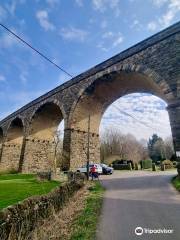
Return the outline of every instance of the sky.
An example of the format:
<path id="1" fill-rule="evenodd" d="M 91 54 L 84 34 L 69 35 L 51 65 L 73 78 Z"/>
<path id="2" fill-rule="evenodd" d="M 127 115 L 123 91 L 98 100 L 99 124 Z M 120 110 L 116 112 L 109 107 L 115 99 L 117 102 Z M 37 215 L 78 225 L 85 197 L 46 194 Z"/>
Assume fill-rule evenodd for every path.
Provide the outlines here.
<path id="1" fill-rule="evenodd" d="M 71 75 L 75 76 L 135 44 L 176 22 L 180 20 L 180 0 L 30 0 L 0 0 L 0 22 L 7 26 L 59 65 L 66 69 Z M 0 58 L 1 62 L 0 69 L 0 120 L 25 104 L 66 81 L 70 78 L 36 54 L 13 37 L 2 28 L 0 28 Z M 135 135 L 138 129 L 141 138 L 148 138 L 154 131 L 158 132 L 160 125 L 163 130 L 159 134 L 165 137 L 171 134 L 167 112 L 165 109 L 166 105 L 162 100 L 156 97 L 145 94 L 136 94 L 125 96 L 114 103 L 108 108 L 102 120 L 101 128 L 111 125 L 121 126 L 122 132 L 130 132 Z M 145 125 L 126 115 L 118 112 L 116 106 L 120 107 L 128 113 L 132 114 L 139 120 L 145 121 Z M 153 123 L 153 129 L 148 127 Z"/>

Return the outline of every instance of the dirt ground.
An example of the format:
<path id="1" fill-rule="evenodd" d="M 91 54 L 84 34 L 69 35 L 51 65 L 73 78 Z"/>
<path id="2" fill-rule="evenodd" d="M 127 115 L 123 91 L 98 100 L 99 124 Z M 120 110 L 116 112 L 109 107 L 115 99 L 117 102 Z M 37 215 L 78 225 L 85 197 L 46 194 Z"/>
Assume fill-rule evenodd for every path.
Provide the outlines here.
<path id="1" fill-rule="evenodd" d="M 31 239 L 36 240 L 66 240 L 70 239 L 72 228 L 72 224 L 75 219 L 82 210 L 84 207 L 86 198 L 88 195 L 88 186 L 87 185 L 81 189 L 76 193 L 74 195 L 69 201 L 66 205 L 58 214 L 54 214 L 53 217 L 50 218 L 44 221 L 43 225 L 42 225 L 34 231 L 31 237 Z"/>

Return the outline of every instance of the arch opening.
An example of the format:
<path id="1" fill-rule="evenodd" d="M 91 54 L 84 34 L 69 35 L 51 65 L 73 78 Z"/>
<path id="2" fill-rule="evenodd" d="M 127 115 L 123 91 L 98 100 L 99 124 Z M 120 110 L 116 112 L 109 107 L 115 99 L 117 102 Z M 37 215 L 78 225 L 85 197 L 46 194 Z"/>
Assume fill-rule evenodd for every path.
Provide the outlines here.
<path id="1" fill-rule="evenodd" d="M 19 163 L 21 154 L 21 151 L 23 139 L 24 129 L 22 120 L 19 118 L 15 118 L 11 123 L 7 131 L 6 139 L 5 140 L 3 147 L 1 161 L 1 167 L 5 169 L 18 171 L 19 167 Z"/>
<path id="2" fill-rule="evenodd" d="M 99 131 L 100 124 L 104 113 L 109 106 L 115 101 L 120 98 L 128 94 L 135 93 L 148 93 L 156 96 L 164 100 L 168 104 L 174 101 L 173 95 L 167 91 L 167 87 L 162 82 L 158 82 L 150 76 L 142 73 L 130 71 L 122 71 L 118 73 L 111 73 L 96 80 L 89 86 L 86 88 L 80 97 L 71 115 L 70 122 L 70 127 L 73 131 L 71 139 L 72 139 L 71 156 L 72 161 L 78 156 L 82 156 L 80 161 L 75 164 L 73 162 L 71 163 L 75 168 L 85 163 L 87 158 L 84 151 L 87 147 L 87 141 L 83 139 L 87 139 L 88 120 L 90 115 L 90 157 L 90 161 L 95 162 L 100 161 L 100 154 Z"/>
<path id="3" fill-rule="evenodd" d="M 174 151 L 170 123 L 168 113 L 166 108 L 167 104 L 162 99 L 151 94 L 133 93 L 124 96 L 112 103 L 106 110 L 102 117 L 100 127 L 101 161 L 110 164 L 116 160 L 132 160 L 134 163 L 143 160 L 151 158 L 154 161 L 161 161 L 165 159 L 172 159 L 174 156 Z M 148 144 L 153 137 L 154 140 L 156 135 L 156 143 L 154 142 L 153 146 L 148 148 Z"/>
<path id="4" fill-rule="evenodd" d="M 31 120 L 29 128 L 29 133 L 26 140 L 26 146 L 24 159 L 24 163 L 23 172 L 32 172 L 52 170 L 55 171 L 57 167 L 61 167 L 60 166 L 62 159 L 57 159 L 61 142 L 63 141 L 62 137 L 63 125 L 59 131 L 58 127 L 61 122 L 61 126 L 63 122 L 63 116 L 59 106 L 54 103 L 48 102 L 43 105 L 36 110 Z"/>

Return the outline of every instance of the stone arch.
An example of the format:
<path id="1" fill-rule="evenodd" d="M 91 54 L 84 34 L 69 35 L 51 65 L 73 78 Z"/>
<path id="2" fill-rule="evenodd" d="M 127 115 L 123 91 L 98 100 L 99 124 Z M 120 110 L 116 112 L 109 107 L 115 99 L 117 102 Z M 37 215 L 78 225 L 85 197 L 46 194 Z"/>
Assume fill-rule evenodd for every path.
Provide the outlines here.
<path id="1" fill-rule="evenodd" d="M 177 101 L 173 93 L 168 84 L 158 73 L 144 65 L 126 64 L 118 64 L 110 67 L 100 73 L 96 73 L 92 78 L 92 76 L 88 79 L 87 84 L 82 87 L 79 92 L 77 96 L 77 98 L 72 105 L 71 110 L 69 116 L 69 124 L 71 124 L 72 122 L 72 118 L 76 107 L 77 107 L 78 103 L 84 94 L 87 90 L 88 89 L 92 89 L 92 86 L 98 81 L 102 81 L 100 80 L 105 79 L 106 81 L 110 81 L 113 77 L 123 74 L 134 74 L 138 74 L 145 77 L 146 78 L 151 79 L 151 82 L 158 86 L 160 90 L 156 91 L 152 91 L 150 92 L 151 89 L 149 88 L 148 92 L 158 96 L 168 103 L 168 105 L 173 103 Z M 130 91 L 126 93 L 124 94 L 127 94 L 131 93 Z M 68 128 L 72 126 L 68 125 Z"/>
<path id="2" fill-rule="evenodd" d="M 29 124 L 30 125 L 32 123 L 33 119 L 38 111 L 40 109 L 44 107 L 42 106 L 49 105 L 55 105 L 60 109 L 63 119 L 66 120 L 66 115 L 63 105 L 56 99 L 52 100 L 44 101 L 37 105 L 33 110 L 30 117 Z"/>
<path id="3" fill-rule="evenodd" d="M 71 165 L 75 168 L 84 163 L 86 159 L 86 154 L 84 150 L 86 148 L 87 142 L 83 139 L 87 139 L 88 118 L 89 114 L 91 119 L 90 125 L 91 147 L 90 146 L 91 155 L 91 161 L 100 161 L 99 128 L 102 116 L 105 111 L 109 105 L 119 98 L 127 94 L 138 92 L 145 92 L 150 93 L 161 98 L 168 104 L 173 103 L 175 99 L 167 83 L 157 73 L 150 69 L 144 66 L 138 66 L 126 64 L 125 65 L 113 66 L 109 69 L 106 70 L 104 74 L 99 74 L 87 85 L 83 89 L 82 88 L 77 101 L 73 106 L 71 110 L 69 121 L 69 126 L 71 130 L 71 138 L 70 157 Z M 78 159 L 80 162 L 73 163 L 74 159 Z"/>
<path id="4" fill-rule="evenodd" d="M 10 123 L 7 130 L 6 137 L 3 143 L 2 155 L 1 160 L 1 167 L 5 169 L 11 169 L 18 170 L 21 153 L 22 143 L 23 142 L 24 128 L 23 122 L 21 118 L 17 117 L 18 118 L 13 119 Z"/>
<path id="5" fill-rule="evenodd" d="M 55 139 L 54 137 L 59 124 L 64 119 L 63 114 L 58 104 L 51 102 L 45 102 L 36 108 L 33 113 L 29 124 L 28 135 L 26 138 L 26 144 L 24 156 L 24 160 L 23 171 L 26 172 L 31 172 L 44 171 L 52 169 L 53 167 Z"/>
<path id="6" fill-rule="evenodd" d="M 0 126 L 0 161 L 1 163 L 2 151 L 3 145 L 3 141 L 4 133 L 3 135 L 3 130 Z"/>

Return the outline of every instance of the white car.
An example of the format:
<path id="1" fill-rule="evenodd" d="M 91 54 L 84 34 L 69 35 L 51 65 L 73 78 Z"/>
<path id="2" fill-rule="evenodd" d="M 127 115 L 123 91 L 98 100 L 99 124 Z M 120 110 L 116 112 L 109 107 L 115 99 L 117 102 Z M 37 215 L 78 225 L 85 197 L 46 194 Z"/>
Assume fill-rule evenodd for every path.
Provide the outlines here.
<path id="1" fill-rule="evenodd" d="M 97 173 L 102 174 L 102 166 L 101 168 L 100 164 L 89 164 L 89 169 L 90 171 L 91 167 L 95 166 L 96 170 Z M 77 172 L 86 173 L 87 171 L 87 165 L 85 165 L 77 169 Z"/>

